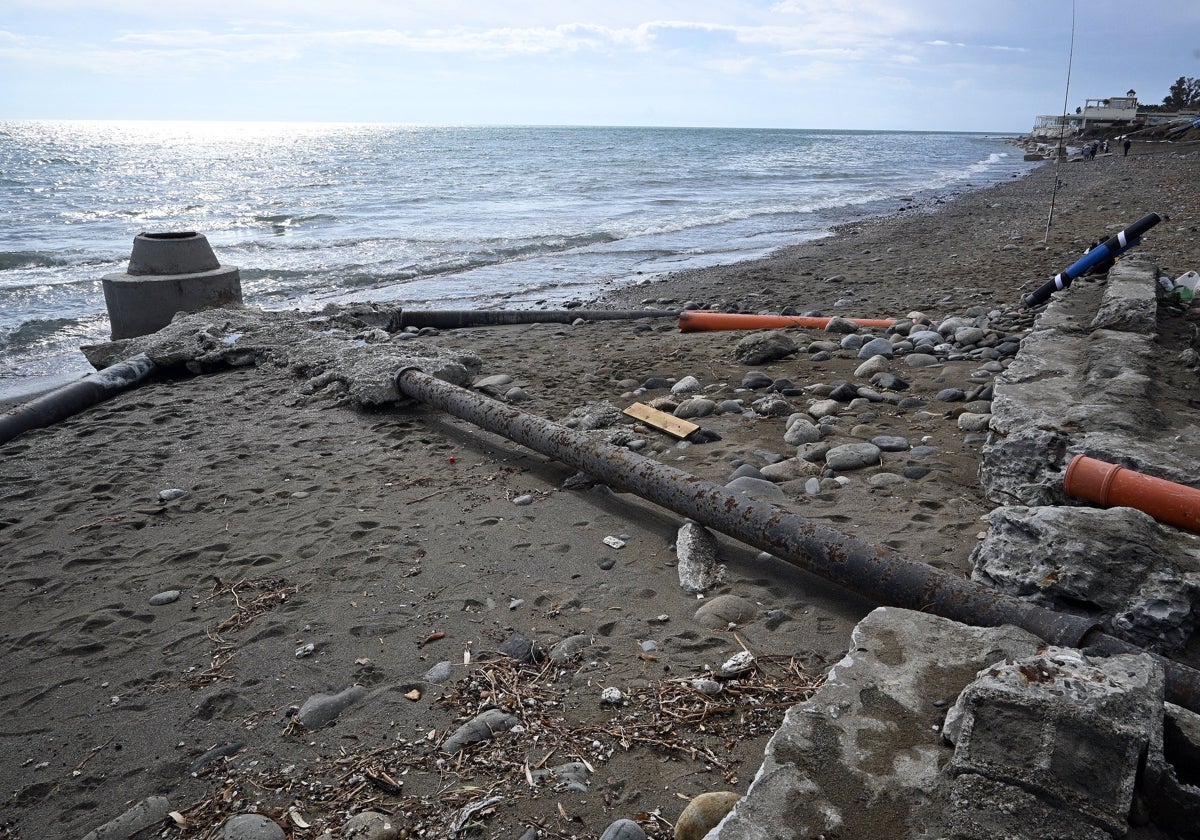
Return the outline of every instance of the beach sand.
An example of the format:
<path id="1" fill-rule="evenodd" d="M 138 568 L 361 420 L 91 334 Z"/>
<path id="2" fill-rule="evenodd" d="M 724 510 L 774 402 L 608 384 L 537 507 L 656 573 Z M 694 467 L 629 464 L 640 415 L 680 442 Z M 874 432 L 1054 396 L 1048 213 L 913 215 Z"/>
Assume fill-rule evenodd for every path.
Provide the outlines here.
<path id="1" fill-rule="evenodd" d="M 162 836 L 215 837 L 226 816 L 256 810 L 301 838 L 339 831 L 352 812 L 385 812 L 412 836 L 441 837 L 475 823 L 478 836 L 598 837 L 614 819 L 637 819 L 652 837 L 665 837 L 689 798 L 709 790 L 744 792 L 781 717 L 845 652 L 851 629 L 874 604 L 731 539 L 718 538 L 728 580 L 700 599 L 680 588 L 673 549 L 681 517 L 629 494 L 571 480 L 575 470 L 420 404 L 356 411 L 334 390 L 306 393 L 286 368 L 256 367 L 150 383 L 61 423 L 0 446 L 0 538 L 3 687 L 0 837 L 81 837 L 150 795 L 164 796 L 187 824 Z M 1140 246 L 1172 277 L 1200 267 L 1200 152 L 1195 145 L 1136 149 L 1134 156 L 1042 167 L 1030 176 L 942 203 L 849 224 L 834 235 L 759 261 L 695 272 L 617 290 L 586 306 L 671 308 L 688 302 L 747 311 L 816 310 L 853 317 L 902 317 L 914 309 L 936 319 L 1008 306 L 1079 258 L 1084 248 L 1152 211 L 1170 215 Z M 803 478 L 784 484 L 788 510 L 964 577 L 989 504 L 976 480 L 982 437 L 958 430 L 955 407 L 932 399 L 943 388 L 978 385 L 976 360 L 909 369 L 892 361 L 924 408 L 874 404 L 860 416 L 843 410 L 835 442 L 897 434 L 933 451 L 885 453 L 882 466 L 849 472 L 846 486 L 807 495 Z M 529 397 L 519 408 L 554 421 L 599 400 L 621 408 L 668 392 L 631 393 L 646 378 L 695 376 L 713 399 L 731 398 L 748 368 L 733 357 L 742 332 L 680 333 L 672 320 L 473 328 L 413 339 L 480 357 L 483 376 L 508 375 Z M 784 420 L 734 414 L 697 420 L 721 439 L 687 446 L 647 430 L 648 454 L 689 473 L 724 483 L 739 462 L 761 465 L 795 450 L 783 442 Z M 852 379 L 860 360 L 847 351 L 818 362 L 804 353 L 760 368 L 803 387 Z M 459 725 L 492 706 L 517 715 L 519 728 L 455 757 L 438 747 Z M 575 659 L 524 666 L 498 652 L 518 634 L 548 648 L 573 635 L 590 641 Z M 758 671 L 733 689 L 708 699 L 690 684 L 745 649 L 759 657 Z M 307 699 L 357 685 L 362 697 L 327 726 L 305 731 L 293 717 Z M 719 595 L 736 595 L 751 606 L 731 624 L 695 614 Z M 909 469 L 921 477 L 873 487 L 871 474 Z M 1169 385 L 1186 412 L 1192 384 L 1176 376 Z M 1182 328 L 1162 350 L 1172 361 L 1190 337 Z M 1060 180 L 1053 226 L 1043 245 L 1055 177 Z M 450 663 L 448 682 L 425 678 L 441 662 Z M 621 689 L 621 703 L 602 703 L 605 687 Z M 179 599 L 152 606 L 151 597 L 175 589 Z M 538 772 L 574 762 L 556 781 Z M 157 494 L 175 487 L 187 493 L 162 503 Z M 799 343 L 828 337 L 808 330 Z"/>

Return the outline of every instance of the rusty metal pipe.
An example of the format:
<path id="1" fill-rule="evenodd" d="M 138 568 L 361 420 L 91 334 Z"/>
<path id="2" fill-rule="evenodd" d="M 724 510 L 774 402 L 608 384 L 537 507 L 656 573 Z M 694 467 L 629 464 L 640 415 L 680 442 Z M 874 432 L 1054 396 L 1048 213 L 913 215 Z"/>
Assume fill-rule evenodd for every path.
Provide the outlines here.
<path id="1" fill-rule="evenodd" d="M 620 320 L 635 320 L 645 318 L 676 318 L 680 313 L 676 310 L 576 310 L 450 310 L 402 311 L 398 318 L 398 327 L 450 329 L 479 326 L 502 326 L 541 323 L 572 323 L 580 319 L 587 321 Z"/>
<path id="2" fill-rule="evenodd" d="M 1103 634 L 1095 621 L 1049 610 L 904 558 L 887 547 L 878 547 L 760 501 L 733 492 L 723 486 L 583 434 L 409 368 L 397 373 L 397 388 L 402 394 L 459 417 L 590 475 L 618 489 L 622 489 L 832 581 L 880 603 L 927 612 L 976 626 L 1016 625 L 1052 644 L 1075 647 L 1087 644 L 1124 643 Z M 1158 656 L 1168 671 L 1168 700 L 1200 712 L 1200 672 Z"/>

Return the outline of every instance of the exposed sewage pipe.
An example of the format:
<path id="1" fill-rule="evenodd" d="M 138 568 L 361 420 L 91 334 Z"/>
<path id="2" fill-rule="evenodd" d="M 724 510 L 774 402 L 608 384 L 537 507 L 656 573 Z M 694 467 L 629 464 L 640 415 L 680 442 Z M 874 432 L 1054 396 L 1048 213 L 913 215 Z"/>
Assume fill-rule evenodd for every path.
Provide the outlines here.
<path id="1" fill-rule="evenodd" d="M 448 310 L 411 311 L 404 310 L 399 313 L 397 328 L 405 327 L 451 329 L 477 326 L 510 325 L 540 323 L 572 323 L 580 319 L 591 321 L 616 320 L 632 320 L 644 318 L 675 318 L 679 313 L 675 310 Z"/>
<path id="2" fill-rule="evenodd" d="M 1094 267 L 1107 260 L 1115 259 L 1118 255 L 1139 244 L 1141 236 L 1160 222 L 1168 218 L 1155 213 L 1150 213 L 1107 240 L 1091 249 L 1080 259 L 1034 291 L 1024 296 L 1021 301 L 1031 308 L 1047 301 L 1054 292 L 1068 288 L 1074 279 L 1085 274 Z"/>
<path id="3" fill-rule="evenodd" d="M 680 332 L 732 330 L 774 329 L 778 328 L 795 327 L 810 329 L 825 329 L 833 318 L 812 316 L 762 315 L 693 310 L 685 310 L 678 314 Z M 894 325 L 895 321 L 891 319 L 850 319 L 844 319 L 859 327 L 886 328 Z"/>
<path id="4" fill-rule="evenodd" d="M 766 503 L 733 492 L 725 487 L 588 436 L 429 376 L 415 367 L 400 370 L 395 381 L 402 394 L 498 434 L 588 474 L 613 487 L 627 491 L 881 603 L 931 613 L 976 626 L 1016 625 L 1052 644 L 1108 652 L 1147 652 L 1101 632 L 1100 625 L 1090 619 L 1055 612 L 904 558 L 887 547 L 877 547 Z M 1152 653 L 1167 675 L 1167 700 L 1200 713 L 1200 672 Z"/>
<path id="5" fill-rule="evenodd" d="M 0 417 L 0 446 L 29 430 L 46 427 L 74 415 L 142 382 L 157 368 L 155 364 L 146 354 L 140 354 L 125 361 L 113 365 L 21 404 Z"/>
<path id="6" fill-rule="evenodd" d="M 1130 507 L 1140 510 L 1165 523 L 1194 532 L 1200 532 L 1200 491 L 1195 488 L 1147 475 L 1110 463 L 1079 454 L 1072 459 L 1064 477 L 1063 487 L 1066 493 L 1108 507 Z"/>

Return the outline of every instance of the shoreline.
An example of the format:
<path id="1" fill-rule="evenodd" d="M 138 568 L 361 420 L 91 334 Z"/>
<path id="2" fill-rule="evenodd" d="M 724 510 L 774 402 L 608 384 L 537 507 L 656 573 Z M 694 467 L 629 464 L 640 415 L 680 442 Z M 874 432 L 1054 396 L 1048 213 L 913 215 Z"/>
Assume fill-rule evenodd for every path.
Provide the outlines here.
<path id="1" fill-rule="evenodd" d="M 357 411 L 337 384 L 279 357 L 273 363 L 151 383 L 0 448 L 0 502 L 6 584 L 0 591 L 7 722 L 0 780 L 9 795 L 1 824 L 11 837 L 81 836 L 151 795 L 165 796 L 190 822 L 181 837 L 214 837 L 226 815 L 253 810 L 294 827 L 290 813 L 331 828 L 351 810 L 397 811 L 411 832 L 445 832 L 445 821 L 490 789 L 506 797 L 481 818 L 489 835 L 516 837 L 538 824 L 596 837 L 614 820 L 644 814 L 650 835 L 665 838 L 686 799 L 711 789 L 745 792 L 783 710 L 839 660 L 871 602 L 723 537 L 716 541 L 728 578 L 699 599 L 679 586 L 679 517 L 631 496 L 575 480 L 572 470 L 461 421 L 412 404 Z M 1008 306 L 1076 260 L 1089 243 L 1150 211 L 1170 214 L 1139 247 L 1172 276 L 1200 267 L 1199 155 L 1194 152 L 1051 166 L 924 211 L 863 220 L 771 258 L 675 275 L 599 296 L 618 309 L 692 301 L 720 309 L 821 311 L 856 317 L 985 313 Z M 739 390 L 748 372 L 792 381 L 794 410 L 804 410 L 819 386 L 855 380 L 856 354 L 836 349 L 747 366 L 734 357 L 743 333 L 682 334 L 668 321 L 472 328 L 412 339 L 476 361 L 487 392 L 520 393 L 520 409 L 560 422 L 588 406 L 670 398 L 670 387 L 637 392 L 652 377 L 675 383 L 692 375 L 710 400 L 760 398 Z M 810 495 L 805 474 L 778 481 L 786 505 L 810 519 L 962 576 L 989 509 L 977 478 L 982 435 L 958 428 L 963 404 L 938 403 L 938 391 L 985 386 L 977 358 L 914 369 L 892 361 L 919 405 L 884 403 L 842 409 L 827 436 L 837 444 L 900 435 L 913 445 Z M 784 417 L 729 412 L 696 420 L 720 439 L 690 446 L 645 429 L 642 453 L 722 484 L 743 464 L 762 470 L 797 450 L 784 440 Z M 660 705 L 743 649 L 787 667 L 746 685 L 775 717 L 708 718 L 705 731 Z M 494 705 L 520 713 L 524 730 L 455 761 L 437 746 L 465 720 Z M 581 653 L 539 676 L 524 674 L 500 654 L 518 634 L 547 648 L 580 637 Z M 300 731 L 293 714 L 313 697 L 338 695 L 357 684 L 363 695 L 325 727 Z M 591 764 L 584 792 L 527 783 L 525 773 L 581 761 Z M 1042 245 L 1049 189 L 1061 177 L 1055 227 Z M 623 691 L 625 706 L 599 701 L 608 686 Z M 820 331 L 799 331 L 805 344 L 830 338 Z M 175 487 L 185 494 L 162 502 L 157 494 Z M 708 616 L 714 603 L 737 610 Z M 443 662 L 449 679 L 431 678 Z"/>

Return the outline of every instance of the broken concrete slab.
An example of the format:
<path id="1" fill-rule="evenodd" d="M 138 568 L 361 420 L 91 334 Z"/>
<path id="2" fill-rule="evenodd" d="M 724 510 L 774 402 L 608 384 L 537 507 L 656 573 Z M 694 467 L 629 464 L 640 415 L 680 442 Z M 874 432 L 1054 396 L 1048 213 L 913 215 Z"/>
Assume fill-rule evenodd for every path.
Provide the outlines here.
<path id="1" fill-rule="evenodd" d="M 848 655 L 831 670 L 826 682 L 809 700 L 790 709 L 767 748 L 764 761 L 747 794 L 710 837 L 728 839 L 815 837 L 830 833 L 846 837 L 923 836 L 920 822 L 929 819 L 922 807 L 938 784 L 940 771 L 953 755 L 940 734 L 944 710 L 983 667 L 1031 655 L 1043 644 L 1037 637 L 1013 627 L 977 628 L 927 614 L 892 608 L 876 608 L 855 628 Z"/>
<path id="2" fill-rule="evenodd" d="M 1058 611 L 1092 616 L 1105 624 L 1105 630 L 1138 646 L 1159 650 L 1177 650 L 1187 643 L 1196 627 L 1193 605 L 1200 600 L 1200 537 L 1159 523 L 1147 514 L 1131 508 L 1104 509 L 1060 506 L 1011 506 L 994 509 L 986 518 L 991 527 L 971 555 L 973 580 Z"/>

